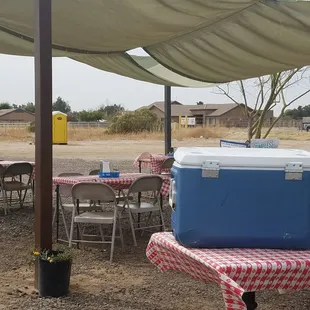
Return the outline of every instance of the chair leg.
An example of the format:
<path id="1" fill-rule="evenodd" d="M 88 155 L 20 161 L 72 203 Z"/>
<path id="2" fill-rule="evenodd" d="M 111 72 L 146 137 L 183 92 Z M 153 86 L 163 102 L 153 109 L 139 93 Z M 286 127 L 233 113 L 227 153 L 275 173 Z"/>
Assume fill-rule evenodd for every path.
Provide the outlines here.
<path id="1" fill-rule="evenodd" d="M 23 198 L 22 199 L 20 203 L 21 203 L 21 209 L 23 207 L 26 196 L 28 190 L 26 189 L 24 192 Z M 22 191 L 20 193 L 22 196 Z"/>
<path id="2" fill-rule="evenodd" d="M 135 233 L 133 221 L 132 215 L 128 207 L 129 219 L 131 228 L 133 240 L 134 242 L 134 246 L 137 246 L 136 238 Z"/>
<path id="3" fill-rule="evenodd" d="M 110 261 L 112 264 L 114 251 L 115 239 L 116 229 L 117 221 L 115 220 L 113 224 L 112 237 L 111 248 L 110 257 Z"/>
<path id="4" fill-rule="evenodd" d="M 103 230 L 102 225 L 99 224 L 99 229 L 102 241 L 104 242 L 105 241 Z M 102 246 L 104 249 L 105 245 L 103 242 Z"/>
<path id="5" fill-rule="evenodd" d="M 159 211 L 160 213 L 161 225 L 163 229 L 164 232 L 166 229 L 164 219 L 163 213 L 161 207 Z"/>
<path id="6" fill-rule="evenodd" d="M 52 221 L 52 226 L 53 228 L 55 223 L 56 217 L 56 213 L 57 211 L 55 207 L 54 210 Z"/>
<path id="7" fill-rule="evenodd" d="M 4 203 L 5 208 L 4 209 L 5 215 L 9 214 L 8 213 L 8 209 L 9 205 L 7 193 L 4 189 L 3 191 Z"/>
<path id="8" fill-rule="evenodd" d="M 69 247 L 72 247 L 73 231 L 74 231 L 74 214 L 72 211 L 72 217 L 70 230 L 69 243 Z"/>
<path id="9" fill-rule="evenodd" d="M 66 235 L 67 239 L 68 241 L 69 239 L 69 233 L 67 224 L 65 216 L 65 213 L 63 208 L 61 204 L 60 208 L 61 208 L 62 217 L 64 225 Z"/>
<path id="10" fill-rule="evenodd" d="M 120 218 L 118 218 L 118 222 L 119 230 L 120 238 L 121 242 L 122 250 L 124 250 L 124 241 L 122 227 L 120 220 Z"/>
<path id="11" fill-rule="evenodd" d="M 1 191 L 3 201 L 4 209 L 4 214 L 7 215 L 7 202 L 8 204 L 6 197 L 5 192 L 2 188 Z"/>
<path id="12" fill-rule="evenodd" d="M 152 210 L 149 214 L 149 215 L 146 222 L 145 227 L 147 227 L 150 219 L 152 215 Z M 143 236 L 145 229 L 142 229 L 141 234 L 141 236 Z"/>

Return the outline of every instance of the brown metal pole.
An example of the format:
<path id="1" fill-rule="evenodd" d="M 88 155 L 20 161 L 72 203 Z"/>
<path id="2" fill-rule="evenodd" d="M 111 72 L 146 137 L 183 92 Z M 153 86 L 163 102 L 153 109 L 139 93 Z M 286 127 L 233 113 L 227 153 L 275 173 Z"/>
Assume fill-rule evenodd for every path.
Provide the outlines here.
<path id="1" fill-rule="evenodd" d="M 52 56 L 51 39 L 52 35 L 51 26 L 51 0 L 35 0 L 35 88 L 35 103 L 36 107 L 35 120 L 35 162 L 36 166 L 35 179 L 35 191 L 36 195 L 35 200 L 35 245 L 36 249 L 52 249 Z M 36 268 L 35 281 L 37 285 L 39 276 Z"/>

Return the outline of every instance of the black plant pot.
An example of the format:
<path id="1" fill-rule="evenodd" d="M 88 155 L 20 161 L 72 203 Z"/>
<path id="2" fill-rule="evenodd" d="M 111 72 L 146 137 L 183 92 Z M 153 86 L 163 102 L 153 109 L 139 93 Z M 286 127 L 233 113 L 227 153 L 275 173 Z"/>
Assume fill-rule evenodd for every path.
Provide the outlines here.
<path id="1" fill-rule="evenodd" d="M 68 295 L 69 291 L 70 280 L 71 270 L 71 260 L 55 262 L 51 263 L 47 261 L 39 259 L 39 293 L 40 297 L 59 297 L 63 296 Z"/>

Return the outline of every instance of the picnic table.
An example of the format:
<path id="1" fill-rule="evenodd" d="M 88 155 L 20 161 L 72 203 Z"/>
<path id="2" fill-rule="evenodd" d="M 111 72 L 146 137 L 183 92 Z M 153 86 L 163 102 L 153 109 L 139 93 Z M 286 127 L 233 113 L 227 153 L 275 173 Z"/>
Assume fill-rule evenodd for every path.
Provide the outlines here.
<path id="1" fill-rule="evenodd" d="M 94 182 L 107 184 L 117 191 L 127 190 L 135 180 L 140 177 L 149 175 L 150 174 L 132 173 L 122 173 L 119 178 L 101 178 L 95 175 L 93 176 L 81 176 L 59 177 L 53 177 L 53 184 L 56 188 L 55 187 L 56 195 L 56 215 L 57 213 L 56 222 L 57 227 L 56 232 L 56 237 L 57 241 L 58 241 L 59 211 L 59 197 L 60 199 L 59 192 L 59 186 L 64 185 L 73 185 L 82 182 Z M 170 176 L 160 175 L 163 180 L 163 184 L 161 190 L 161 196 L 166 198 L 169 194 L 170 186 Z"/>
<path id="2" fill-rule="evenodd" d="M 141 173 L 142 167 L 145 168 L 150 168 L 152 174 L 160 174 L 161 172 L 161 168 L 163 163 L 166 159 L 170 158 L 169 156 L 161 154 L 142 153 L 135 159 L 134 163 L 134 167 L 138 167 L 139 169 L 139 173 Z"/>
<path id="3" fill-rule="evenodd" d="M 153 234 L 147 247 L 146 254 L 151 263 L 157 266 L 161 271 L 170 270 L 182 271 L 191 275 L 192 277 L 205 282 L 211 281 L 217 283 L 222 290 L 225 304 L 227 310 L 249 310 L 256 309 L 257 305 L 255 301 L 255 292 L 268 289 L 275 289 L 287 291 L 296 290 L 301 290 L 310 288 L 310 251 L 269 250 L 267 249 L 202 249 L 186 248 L 180 245 L 175 239 L 171 233 L 165 232 Z"/>

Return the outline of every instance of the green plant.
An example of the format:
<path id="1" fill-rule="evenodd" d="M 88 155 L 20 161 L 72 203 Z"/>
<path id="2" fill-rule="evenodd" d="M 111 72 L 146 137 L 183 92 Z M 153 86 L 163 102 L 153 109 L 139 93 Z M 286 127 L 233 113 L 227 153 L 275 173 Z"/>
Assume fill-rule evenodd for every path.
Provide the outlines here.
<path id="1" fill-rule="evenodd" d="M 28 132 L 33 133 L 35 132 L 35 122 L 34 121 L 30 123 L 27 128 Z"/>
<path id="2" fill-rule="evenodd" d="M 71 249 L 67 248 L 57 248 L 59 249 L 51 250 L 46 249 L 40 250 L 34 250 L 32 253 L 32 254 L 35 259 L 39 259 L 53 263 L 64 261 L 72 260 L 73 256 L 73 253 Z"/>
<path id="3" fill-rule="evenodd" d="M 122 114 L 115 117 L 111 122 L 110 129 L 109 127 L 108 133 L 114 134 L 119 133 L 137 133 L 146 131 L 149 132 L 156 130 L 160 127 L 160 123 L 156 115 L 150 111 L 146 109 L 142 109 L 132 112 L 126 112 Z"/>

